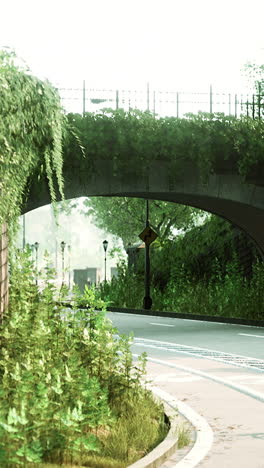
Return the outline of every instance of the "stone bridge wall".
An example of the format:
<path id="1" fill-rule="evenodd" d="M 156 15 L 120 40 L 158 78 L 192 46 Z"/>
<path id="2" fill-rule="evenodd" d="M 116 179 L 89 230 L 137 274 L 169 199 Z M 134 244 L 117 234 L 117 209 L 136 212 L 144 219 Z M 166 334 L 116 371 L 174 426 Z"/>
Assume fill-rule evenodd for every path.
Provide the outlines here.
<path id="1" fill-rule="evenodd" d="M 8 244 L 7 225 L 5 222 L 0 228 L 0 322 L 2 319 L 5 311 L 8 305 Z"/>

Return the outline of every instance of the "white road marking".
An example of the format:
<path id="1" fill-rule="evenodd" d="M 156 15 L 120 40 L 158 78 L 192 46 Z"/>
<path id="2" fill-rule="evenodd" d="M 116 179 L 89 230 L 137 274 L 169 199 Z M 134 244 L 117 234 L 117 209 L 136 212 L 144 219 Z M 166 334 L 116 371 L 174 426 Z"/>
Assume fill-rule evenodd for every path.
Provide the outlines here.
<path id="1" fill-rule="evenodd" d="M 192 382 L 196 381 L 205 380 L 201 377 L 195 376 L 188 375 L 190 376 L 181 377 L 177 377 L 172 375 L 165 378 L 164 377 L 163 375 L 159 376 L 154 379 L 155 384 L 157 382 L 162 382 L 164 381 L 168 383 L 181 383 Z"/>
<path id="2" fill-rule="evenodd" d="M 168 327 L 174 327 L 174 325 L 167 324 L 153 323 L 150 322 L 151 325 L 154 325 Z"/>
<path id="3" fill-rule="evenodd" d="M 246 386 L 240 385 L 234 383 L 230 380 L 219 377 L 215 375 L 188 367 L 172 363 L 172 362 L 154 358 L 148 356 L 146 361 L 154 362 L 158 364 L 164 365 L 168 367 L 187 372 L 191 374 L 197 375 L 209 380 L 219 383 L 237 391 L 253 398 L 259 401 L 264 403 L 264 393 L 255 391 Z M 134 354 L 133 352 L 133 356 L 138 358 L 140 354 Z"/>
<path id="4" fill-rule="evenodd" d="M 263 376 L 257 377 L 259 376 L 250 375 L 246 375 L 240 374 L 242 375 L 230 376 L 229 375 L 229 380 L 234 381 L 238 381 L 236 382 L 240 385 L 263 385 L 264 383 L 264 378 Z"/>
<path id="5" fill-rule="evenodd" d="M 231 380 L 246 380 L 244 379 L 248 380 L 253 379 L 251 380 L 256 380 L 256 375 L 239 374 L 241 375 L 237 375 L 231 376 L 228 378 Z M 260 377 L 260 379 L 263 379 L 263 377 Z"/>
<path id="6" fill-rule="evenodd" d="M 264 338 L 264 335 L 257 335 L 242 333 L 238 333 L 238 335 L 246 336 L 260 338 Z"/>
<path id="7" fill-rule="evenodd" d="M 210 321 L 203 320 L 191 319 L 182 319 L 183 321 L 192 322 L 202 323 L 222 325 L 227 325 L 227 323 L 218 322 Z"/>

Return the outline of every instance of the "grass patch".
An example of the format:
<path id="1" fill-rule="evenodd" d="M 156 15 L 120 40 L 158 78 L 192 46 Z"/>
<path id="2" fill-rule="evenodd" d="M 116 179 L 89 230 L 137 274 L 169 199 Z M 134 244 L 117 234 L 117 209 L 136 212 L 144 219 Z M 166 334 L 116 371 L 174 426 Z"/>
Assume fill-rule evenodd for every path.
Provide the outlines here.
<path id="1" fill-rule="evenodd" d="M 165 437 L 168 431 L 168 426 L 165 422 L 163 409 L 162 405 L 155 402 L 150 392 L 146 390 L 145 395 L 138 399 L 126 400 L 118 409 L 120 416 L 115 426 L 107 438 L 105 439 L 103 453 L 114 459 L 124 460 L 130 464 L 143 457 L 161 442 Z"/>
<path id="2" fill-rule="evenodd" d="M 178 442 L 177 446 L 179 450 L 180 449 L 184 447 L 189 445 L 191 441 L 191 431 L 189 426 L 185 423 L 182 423 L 184 424 L 180 424 L 177 428 Z"/>

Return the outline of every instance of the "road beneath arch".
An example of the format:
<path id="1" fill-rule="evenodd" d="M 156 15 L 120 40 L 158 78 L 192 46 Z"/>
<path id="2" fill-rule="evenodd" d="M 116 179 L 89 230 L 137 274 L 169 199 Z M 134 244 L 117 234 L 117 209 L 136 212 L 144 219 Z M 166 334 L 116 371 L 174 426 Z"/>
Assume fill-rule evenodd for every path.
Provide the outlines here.
<path id="1" fill-rule="evenodd" d="M 211 450 L 198 466 L 205 468 L 217 468 L 238 466 L 242 468 L 264 468 L 263 450 L 264 432 L 263 422 L 264 410 L 264 329 L 259 327 L 206 322 L 153 316 L 143 316 L 119 313 L 108 313 L 108 316 L 121 333 L 134 333 L 135 339 L 132 349 L 135 356 L 145 351 L 149 355 L 148 367 L 148 375 L 156 386 L 188 404 L 208 421 L 214 433 L 214 440 Z M 178 459 L 176 455 L 162 466 L 168 468 L 177 466 Z"/>

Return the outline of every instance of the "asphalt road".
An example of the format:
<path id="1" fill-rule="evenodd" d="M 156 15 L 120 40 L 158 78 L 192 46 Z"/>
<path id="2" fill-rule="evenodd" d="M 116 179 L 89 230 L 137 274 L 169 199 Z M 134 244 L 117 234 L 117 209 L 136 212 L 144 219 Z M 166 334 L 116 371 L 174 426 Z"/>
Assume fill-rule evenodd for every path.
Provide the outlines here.
<path id="1" fill-rule="evenodd" d="M 226 324 L 220 323 L 161 317 L 119 313 L 107 313 L 114 326 L 118 329 L 120 333 L 128 334 L 132 331 L 135 337 L 166 342 L 198 347 L 260 359 L 264 359 L 264 328 L 252 326 Z M 164 352 L 161 350 L 157 351 L 150 348 L 147 351 L 149 355 L 164 356 Z M 142 348 L 142 352 L 147 350 Z"/>
<path id="2" fill-rule="evenodd" d="M 207 421 L 213 434 L 213 440 L 198 461 L 191 460 L 191 451 L 187 465 L 180 457 L 176 450 L 174 455 L 162 465 L 162 468 L 175 468 L 180 460 L 184 467 L 221 468 L 264 468 L 264 457 L 263 453 L 264 441 L 263 423 L 264 419 L 264 328 L 251 326 L 235 325 L 163 317 L 118 313 L 107 313 L 109 318 L 120 333 L 128 334 L 132 331 L 136 340 L 132 346 L 132 352 L 138 355 L 144 351 L 148 353 L 147 375 L 154 385 L 174 398 L 186 403 Z M 214 351 L 204 356 L 195 354 L 195 347 Z M 258 359 L 263 368 L 255 369 L 246 364 L 253 362 Z M 242 361 L 231 362 L 230 354 L 243 356 Z M 179 352 L 176 344 L 181 345 L 183 350 L 188 349 L 188 353 Z M 225 353 L 226 360 L 219 359 L 217 352 Z"/>

